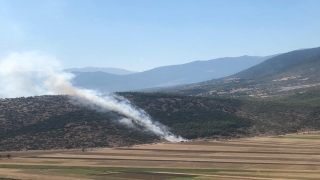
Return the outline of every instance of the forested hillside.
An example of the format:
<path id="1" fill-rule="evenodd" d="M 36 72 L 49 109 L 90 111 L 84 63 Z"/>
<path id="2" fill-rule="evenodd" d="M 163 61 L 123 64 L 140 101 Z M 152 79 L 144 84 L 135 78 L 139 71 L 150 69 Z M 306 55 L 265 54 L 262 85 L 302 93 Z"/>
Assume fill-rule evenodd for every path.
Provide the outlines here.
<path id="1" fill-rule="evenodd" d="M 36 96 L 36 97 L 5 99 L 0 100 L 0 151 L 7 150 L 40 149 L 74 148 L 103 147 L 124 146 L 143 143 L 157 142 L 160 139 L 158 137 L 148 132 L 129 128 L 117 122 L 121 117 L 119 114 L 112 112 L 103 112 L 90 109 L 72 104 L 67 96 Z"/>
<path id="2" fill-rule="evenodd" d="M 293 132 L 305 128 L 320 128 L 320 123 L 318 122 L 320 105 L 316 103 L 319 99 L 320 92 L 317 88 L 303 94 L 297 94 L 281 98 L 255 99 L 242 99 L 220 98 L 196 97 L 157 93 L 120 93 L 124 96 L 128 98 L 138 106 L 144 109 L 156 120 L 172 128 L 173 132 L 189 138 L 206 137 L 220 136 L 229 137 L 254 136 L 257 135 L 272 135 Z"/>
<path id="3" fill-rule="evenodd" d="M 159 93 L 118 93 L 128 98 L 132 103 L 148 112 L 154 120 L 166 125 L 174 133 L 189 139 L 204 138 L 224 139 L 262 135 L 273 135 L 296 132 L 305 129 L 320 129 L 319 119 L 320 115 L 320 89 L 314 88 L 306 92 L 279 98 L 255 99 L 242 99 L 199 97 Z M 146 130 L 129 127 L 118 122 L 123 116 L 111 111 L 102 111 L 98 109 L 90 109 L 71 103 L 68 96 L 36 96 L 36 97 L 5 99 L 0 99 L 0 151 L 7 150 L 40 149 L 74 148 L 128 146 L 136 144 L 157 142 L 161 141 L 158 137 Z"/>
<path id="4" fill-rule="evenodd" d="M 209 137 L 216 136 L 223 136 L 227 137 L 239 135 L 245 135 L 249 134 L 248 130 L 254 123 L 251 119 L 240 117 L 236 114 L 241 102 L 242 101 L 230 99 L 218 99 L 184 96 L 165 94 L 131 93 L 120 93 L 140 107 L 144 109 L 152 116 L 154 120 L 158 121 L 172 128 L 173 132 L 187 138 Z"/>

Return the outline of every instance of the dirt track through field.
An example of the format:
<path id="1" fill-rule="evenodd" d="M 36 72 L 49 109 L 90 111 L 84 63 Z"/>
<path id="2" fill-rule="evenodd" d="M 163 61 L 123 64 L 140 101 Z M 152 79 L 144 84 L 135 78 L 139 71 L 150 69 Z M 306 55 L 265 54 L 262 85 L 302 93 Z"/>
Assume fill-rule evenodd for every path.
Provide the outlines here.
<path id="1" fill-rule="evenodd" d="M 314 133 L 312 134 L 288 135 L 287 136 L 272 138 L 251 138 L 226 141 L 170 143 L 164 143 L 145 145 L 123 148 L 110 148 L 90 149 L 85 152 L 77 150 L 42 151 L 12 152 L 13 159 L 1 159 L 0 164 L 3 167 L 0 172 L 0 177 L 8 177 L 22 179 L 28 179 L 28 171 L 19 169 L 16 165 L 21 165 L 27 170 L 29 165 L 33 167 L 33 173 L 38 174 L 42 178 L 50 175 L 51 179 L 56 176 L 61 180 L 68 179 L 113 179 L 117 180 L 136 179 L 173 179 L 179 177 L 214 179 L 320 179 L 320 139 L 320 134 Z M 40 170 L 42 166 L 46 168 L 45 172 Z M 87 168 L 91 172 L 84 173 Z M 74 169 L 67 171 L 71 166 Z M 7 173 L 3 168 L 8 168 Z M 97 175 L 98 172 L 104 175 Z M 101 168 L 91 170 L 93 168 Z M 50 180 L 50 176 L 46 179 Z"/>

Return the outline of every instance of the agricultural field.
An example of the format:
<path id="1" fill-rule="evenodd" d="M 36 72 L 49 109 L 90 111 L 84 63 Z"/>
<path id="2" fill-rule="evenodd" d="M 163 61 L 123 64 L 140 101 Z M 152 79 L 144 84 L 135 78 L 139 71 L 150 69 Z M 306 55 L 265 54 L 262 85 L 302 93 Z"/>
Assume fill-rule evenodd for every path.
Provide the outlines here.
<path id="1" fill-rule="evenodd" d="M 44 180 L 74 180 L 78 179 L 87 180 L 100 180 L 104 179 L 113 180 L 196 180 L 241 179 L 245 180 L 256 179 L 262 180 L 271 179 L 288 179 L 292 180 L 297 179 L 320 179 L 320 132 L 293 134 L 281 136 L 269 137 L 243 138 L 243 139 L 219 141 L 198 141 L 175 143 L 163 143 L 131 146 L 133 147 L 88 149 L 59 150 L 5 152 L 0 152 L 1 157 L 0 164 L 0 180 Z M 6 157 L 7 153 L 11 155 L 11 159 Z"/>

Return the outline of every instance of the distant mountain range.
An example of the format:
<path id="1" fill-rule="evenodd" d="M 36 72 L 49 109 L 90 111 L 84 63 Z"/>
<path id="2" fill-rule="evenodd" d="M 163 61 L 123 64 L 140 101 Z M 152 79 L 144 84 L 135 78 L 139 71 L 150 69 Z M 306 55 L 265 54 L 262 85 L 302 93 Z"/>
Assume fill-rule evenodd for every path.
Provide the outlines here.
<path id="1" fill-rule="evenodd" d="M 204 61 L 196 61 L 189 63 L 179 65 L 165 66 L 152 69 L 147 71 L 124 75 L 120 75 L 109 71 L 92 71 L 93 70 L 100 70 L 98 69 L 92 69 L 89 71 L 85 71 L 88 69 L 83 69 L 80 71 L 76 69 L 66 70 L 73 72 L 76 76 L 73 81 L 74 85 L 80 87 L 94 89 L 103 92 L 128 91 L 139 90 L 147 88 L 171 86 L 185 84 L 194 83 L 228 76 L 258 64 L 274 56 L 259 57 L 249 56 L 242 56 L 240 57 L 228 57 Z"/>
<path id="2" fill-rule="evenodd" d="M 103 72 L 111 74 L 120 75 L 125 75 L 132 74 L 136 73 L 136 72 L 123 69 L 115 68 L 107 68 L 91 67 L 86 67 L 82 68 L 74 68 L 66 69 L 63 71 L 70 72 Z"/>
<path id="3" fill-rule="evenodd" d="M 277 96 L 287 94 L 302 93 L 311 88 L 320 88 L 320 47 L 316 48 L 306 49 L 293 51 L 276 56 L 245 70 L 230 76 L 224 78 L 198 83 L 164 89 L 160 90 L 188 95 L 236 97 L 243 97 L 247 96 L 258 97 L 264 97 Z"/>

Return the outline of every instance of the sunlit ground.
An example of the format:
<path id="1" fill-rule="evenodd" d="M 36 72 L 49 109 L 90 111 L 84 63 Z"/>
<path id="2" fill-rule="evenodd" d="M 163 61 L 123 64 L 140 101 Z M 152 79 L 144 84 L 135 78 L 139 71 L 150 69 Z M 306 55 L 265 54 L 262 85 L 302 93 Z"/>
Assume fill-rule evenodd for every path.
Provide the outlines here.
<path id="1" fill-rule="evenodd" d="M 320 179 L 320 133 L 306 133 L 304 134 L 295 134 L 283 136 L 258 138 L 249 138 L 237 140 L 225 141 L 170 143 L 145 145 L 141 145 L 128 148 L 106 149 L 88 149 L 84 152 L 80 150 L 25 151 L 23 152 L 1 152 L 2 158 L 0 161 L 0 178 L 6 179 L 63 180 L 87 179 L 130 180 L 128 179 L 144 180 L 153 180 L 168 179 L 168 180 L 217 179 Z M 5 155 L 9 153 L 13 156 L 9 160 Z"/>

